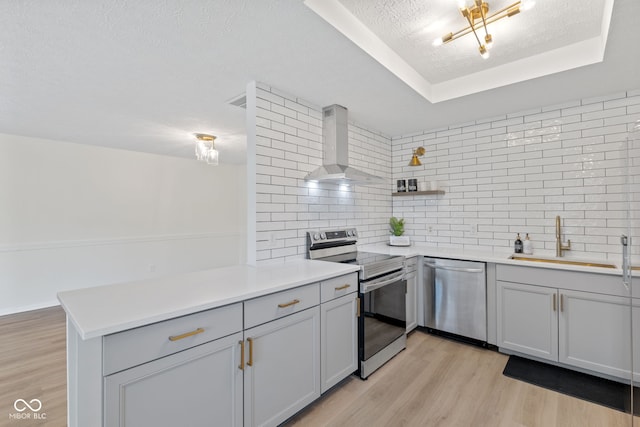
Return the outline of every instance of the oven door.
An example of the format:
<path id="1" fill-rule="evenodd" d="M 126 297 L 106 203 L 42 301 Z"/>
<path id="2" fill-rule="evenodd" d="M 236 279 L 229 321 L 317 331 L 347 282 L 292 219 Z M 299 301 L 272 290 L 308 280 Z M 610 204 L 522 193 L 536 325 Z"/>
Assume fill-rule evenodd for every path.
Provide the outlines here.
<path id="1" fill-rule="evenodd" d="M 403 269 L 389 274 L 360 283 L 361 295 L 361 315 L 359 319 L 359 332 L 360 361 L 366 361 L 402 336 L 406 334 L 406 282 Z"/>

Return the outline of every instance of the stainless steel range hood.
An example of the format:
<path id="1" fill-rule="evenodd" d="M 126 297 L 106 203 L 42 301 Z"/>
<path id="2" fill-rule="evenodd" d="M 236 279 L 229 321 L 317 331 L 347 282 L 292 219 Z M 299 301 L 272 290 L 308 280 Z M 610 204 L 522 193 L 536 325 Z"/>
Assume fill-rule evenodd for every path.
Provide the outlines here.
<path id="1" fill-rule="evenodd" d="M 347 108 L 335 104 L 330 106 L 323 108 L 323 165 L 310 173 L 305 177 L 305 181 L 339 184 L 354 185 L 374 185 L 385 184 L 387 181 L 383 178 L 358 170 L 348 165 L 348 117 Z"/>

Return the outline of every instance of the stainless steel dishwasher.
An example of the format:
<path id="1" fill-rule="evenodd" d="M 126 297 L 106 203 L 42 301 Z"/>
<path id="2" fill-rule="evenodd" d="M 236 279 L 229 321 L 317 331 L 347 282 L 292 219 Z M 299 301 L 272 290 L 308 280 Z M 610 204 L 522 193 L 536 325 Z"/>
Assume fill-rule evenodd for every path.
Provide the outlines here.
<path id="1" fill-rule="evenodd" d="M 452 334 L 486 343 L 487 339 L 486 290 L 486 263 L 480 262 L 425 257 L 423 270 L 424 288 L 424 321 L 427 328 Z"/>

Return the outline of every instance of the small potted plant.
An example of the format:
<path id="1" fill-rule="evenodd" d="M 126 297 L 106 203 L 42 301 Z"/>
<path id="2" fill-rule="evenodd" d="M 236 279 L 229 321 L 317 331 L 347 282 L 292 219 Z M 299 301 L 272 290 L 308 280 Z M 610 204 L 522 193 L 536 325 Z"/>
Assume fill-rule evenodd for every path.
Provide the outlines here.
<path id="1" fill-rule="evenodd" d="M 404 230 L 404 219 L 402 218 L 391 217 L 389 223 L 392 235 L 390 237 L 390 245 L 395 246 L 410 246 L 410 240 L 408 236 L 403 236 Z"/>

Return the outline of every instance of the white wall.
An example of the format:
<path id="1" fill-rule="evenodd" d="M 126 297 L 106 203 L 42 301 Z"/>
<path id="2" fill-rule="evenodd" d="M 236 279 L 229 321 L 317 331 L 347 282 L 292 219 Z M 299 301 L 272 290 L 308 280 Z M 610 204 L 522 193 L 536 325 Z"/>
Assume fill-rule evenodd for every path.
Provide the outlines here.
<path id="1" fill-rule="evenodd" d="M 393 139 L 393 179 L 417 178 L 421 181 L 437 180 L 446 194 L 441 196 L 394 197 L 393 215 L 406 218 L 406 233 L 415 241 L 442 247 L 459 247 L 490 250 L 512 251 L 516 233 L 529 233 L 536 251 L 555 255 L 555 215 L 561 215 L 563 227 L 563 240 L 571 239 L 572 249 L 566 256 L 588 258 L 605 257 L 617 262 L 620 258 L 620 236 L 624 231 L 626 211 L 623 162 L 625 139 L 630 124 L 640 119 L 640 89 L 593 99 L 588 99 L 522 112 L 516 112 L 484 120 L 425 131 Z M 407 167 L 412 150 L 423 145 L 426 150 L 422 167 Z M 637 148 L 631 155 L 640 156 Z M 634 234 L 640 234 L 640 226 Z"/>
<path id="2" fill-rule="evenodd" d="M 55 141 L 0 134 L 0 315 L 56 304 L 56 293 L 61 290 L 79 288 L 241 263 L 245 260 L 246 179 L 244 166 L 231 165 L 209 166 L 193 160 Z"/>
<path id="3" fill-rule="evenodd" d="M 248 141 L 255 141 L 256 174 L 256 257 L 258 262 L 278 262 L 305 257 L 306 249 L 305 232 L 310 229 L 327 229 L 335 227 L 356 227 L 360 233 L 359 243 L 372 243 L 385 241 L 388 237 L 388 221 L 391 214 L 391 141 L 389 137 L 349 122 L 349 159 L 350 165 L 367 172 L 390 179 L 388 185 L 371 187 L 359 186 L 341 188 L 337 185 L 305 183 L 304 176 L 322 163 L 322 112 L 320 107 L 264 84 L 256 83 L 255 107 L 248 102 L 249 109 L 255 108 L 256 122 Z M 249 117 L 254 113 L 248 110 Z"/>

